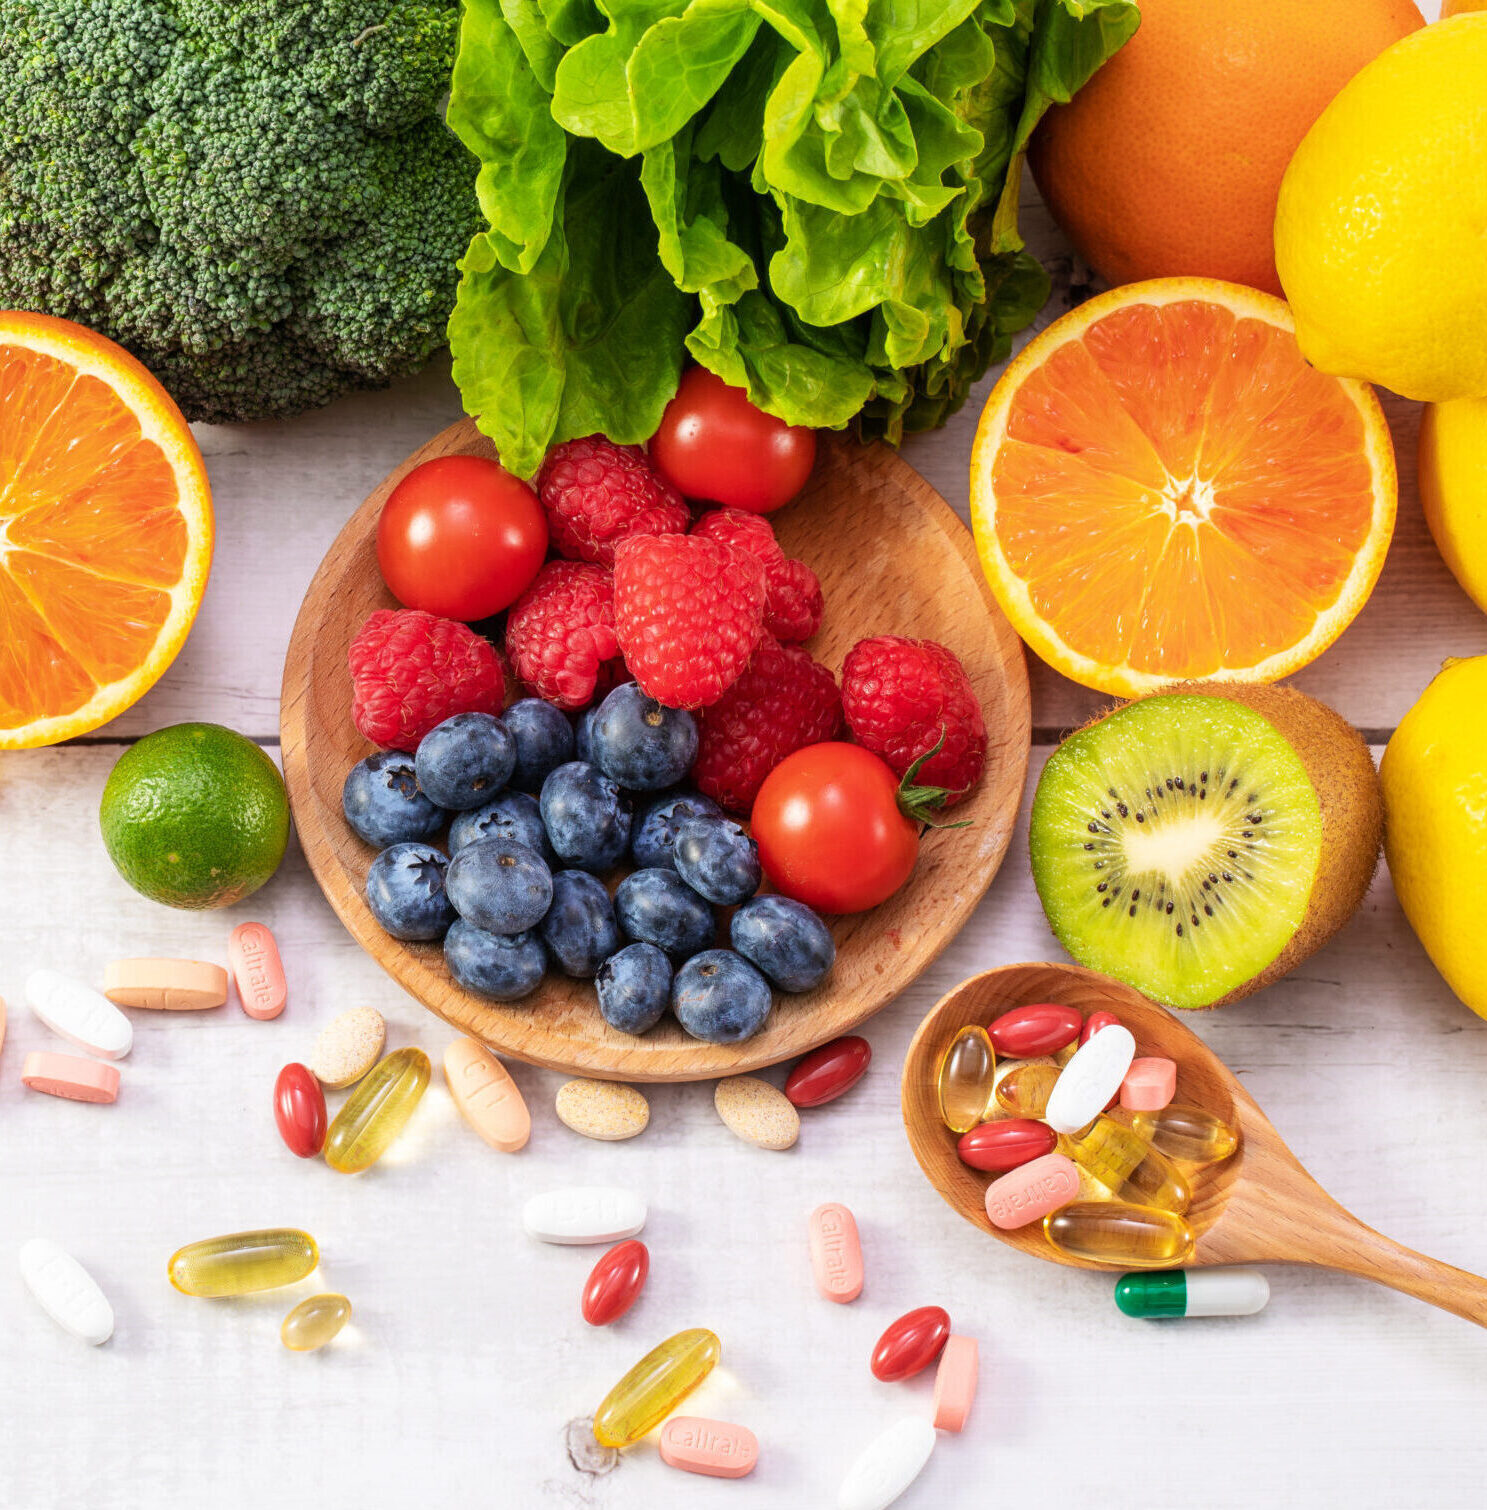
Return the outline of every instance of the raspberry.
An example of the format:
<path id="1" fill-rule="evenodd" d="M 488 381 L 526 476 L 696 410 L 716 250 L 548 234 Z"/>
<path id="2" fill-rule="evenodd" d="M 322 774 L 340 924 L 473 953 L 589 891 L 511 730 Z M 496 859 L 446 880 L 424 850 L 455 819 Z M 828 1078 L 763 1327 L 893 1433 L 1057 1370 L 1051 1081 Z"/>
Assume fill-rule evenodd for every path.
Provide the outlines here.
<path id="1" fill-rule="evenodd" d="M 562 443 L 549 452 L 537 479 L 538 495 L 548 518 L 552 542 L 562 557 L 613 566 L 615 544 L 630 536 L 686 532 L 691 515 L 679 492 L 653 470 L 645 453 L 639 446 L 619 446 L 598 435 Z"/>
<path id="2" fill-rule="evenodd" d="M 565 709 L 583 708 L 591 701 L 601 680 L 612 686 L 616 673 L 606 667 L 620 652 L 615 632 L 614 587 L 611 572 L 596 564 L 555 560 L 544 565 L 528 589 L 511 608 L 507 621 L 506 646 L 515 674 L 541 698 Z"/>
<path id="3" fill-rule="evenodd" d="M 762 633 L 765 596 L 764 571 L 755 556 L 713 539 L 685 534 L 626 538 L 616 549 L 614 584 L 615 624 L 627 667 L 644 692 L 670 708 L 696 709 L 716 702 L 745 669 Z"/>
<path id="4" fill-rule="evenodd" d="M 353 718 L 356 729 L 367 739 L 386 748 L 415 751 L 424 735 L 447 718 L 466 711 L 499 714 L 504 704 L 505 680 L 495 648 L 465 625 L 421 610 L 383 610 L 372 613 L 355 636 L 347 655 L 354 688 Z"/>
<path id="5" fill-rule="evenodd" d="M 824 605 L 823 593 L 815 572 L 804 563 L 787 557 L 777 542 L 772 526 L 764 516 L 730 507 L 706 512 L 693 527 L 691 533 L 717 539 L 756 555 L 765 569 L 766 588 L 765 630 L 781 641 L 791 643 L 807 640 L 819 628 Z"/>
<path id="6" fill-rule="evenodd" d="M 856 741 L 878 754 L 900 775 L 943 740 L 942 747 L 916 772 L 916 783 L 946 789 L 945 808 L 961 800 L 979 778 L 984 767 L 987 741 L 982 711 L 962 664 L 952 652 L 935 641 L 883 636 L 859 641 L 848 654 L 843 670 L 842 695 L 847 722 Z"/>
<path id="7" fill-rule="evenodd" d="M 748 813 L 765 778 L 786 756 L 803 747 L 835 738 L 842 725 L 841 698 L 832 674 L 799 646 L 785 646 L 766 634 L 747 669 L 717 703 L 705 710 L 699 721 L 699 752 L 693 767 L 693 781 L 700 790 L 733 812 Z"/>

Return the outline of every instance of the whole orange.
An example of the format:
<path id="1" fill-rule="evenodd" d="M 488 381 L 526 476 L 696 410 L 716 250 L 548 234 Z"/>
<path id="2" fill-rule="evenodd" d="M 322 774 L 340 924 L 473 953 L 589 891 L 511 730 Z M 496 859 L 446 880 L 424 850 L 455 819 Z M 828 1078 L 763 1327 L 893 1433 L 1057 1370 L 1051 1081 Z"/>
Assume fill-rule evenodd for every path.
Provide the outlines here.
<path id="1" fill-rule="evenodd" d="M 1487 0 L 1443 0 L 1440 13 L 1441 19 L 1446 19 L 1456 15 L 1487 10 Z"/>
<path id="2" fill-rule="evenodd" d="M 1425 23 L 1413 0 L 1143 0 L 1138 32 L 1072 100 L 1049 111 L 1033 138 L 1029 157 L 1036 182 L 1056 220 L 1087 262 L 1112 284 L 1184 274 L 1206 276 L 1282 293 L 1273 259 L 1272 232 L 1279 183 L 1295 148 L 1324 107 L 1354 74 L 1388 46 Z"/>

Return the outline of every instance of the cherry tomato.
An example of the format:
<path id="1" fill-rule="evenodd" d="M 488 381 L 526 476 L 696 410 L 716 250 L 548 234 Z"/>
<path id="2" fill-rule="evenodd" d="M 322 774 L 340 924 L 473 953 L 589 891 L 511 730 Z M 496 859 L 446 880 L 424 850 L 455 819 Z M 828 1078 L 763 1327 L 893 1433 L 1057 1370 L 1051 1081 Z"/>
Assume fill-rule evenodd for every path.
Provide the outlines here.
<path id="1" fill-rule="evenodd" d="M 457 454 L 425 462 L 408 473 L 393 490 L 382 509 L 377 528 L 377 562 L 388 588 L 402 605 L 464 622 L 480 620 L 507 608 L 531 583 L 546 556 L 549 529 L 534 490 L 488 458 Z"/>
<path id="2" fill-rule="evenodd" d="M 828 742 L 805 747 L 784 759 L 766 778 L 754 802 L 751 825 L 764 872 L 778 891 L 827 913 L 851 913 L 874 907 L 900 889 L 914 868 L 918 848 L 918 830 L 898 805 L 899 777 L 876 755 L 854 744 Z"/>
<path id="3" fill-rule="evenodd" d="M 282 1068 L 276 1080 L 274 1091 L 275 1119 L 283 1141 L 297 1157 L 308 1158 L 317 1155 L 323 1147 L 327 1129 L 327 1109 L 320 1083 L 307 1067 L 299 1063 L 289 1063 Z"/>
<path id="4" fill-rule="evenodd" d="M 816 453 L 816 432 L 805 426 L 791 426 L 751 404 L 744 390 L 727 385 L 708 369 L 698 366 L 685 372 L 648 450 L 653 463 L 684 496 L 765 514 L 781 507 L 801 492 L 810 474 Z"/>

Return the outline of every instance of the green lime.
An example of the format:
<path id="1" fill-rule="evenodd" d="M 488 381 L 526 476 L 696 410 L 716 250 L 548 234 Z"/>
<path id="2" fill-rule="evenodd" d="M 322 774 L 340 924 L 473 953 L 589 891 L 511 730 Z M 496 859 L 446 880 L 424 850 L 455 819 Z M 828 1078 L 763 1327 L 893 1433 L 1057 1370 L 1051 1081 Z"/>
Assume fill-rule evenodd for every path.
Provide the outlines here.
<path id="1" fill-rule="evenodd" d="M 260 888 L 278 869 L 288 841 L 290 817 L 284 782 L 273 762 L 256 744 L 230 729 L 210 723 L 185 723 L 157 730 L 123 753 L 105 784 L 100 811 L 101 830 L 108 854 L 124 879 L 141 894 L 168 906 L 205 910 L 233 904 Z"/>

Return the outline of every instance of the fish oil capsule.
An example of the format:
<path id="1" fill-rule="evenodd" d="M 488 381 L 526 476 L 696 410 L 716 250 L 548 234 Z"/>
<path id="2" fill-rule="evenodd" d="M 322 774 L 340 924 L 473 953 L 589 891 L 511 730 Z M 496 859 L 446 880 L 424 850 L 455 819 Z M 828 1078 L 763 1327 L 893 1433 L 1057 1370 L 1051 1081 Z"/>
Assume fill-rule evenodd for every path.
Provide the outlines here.
<path id="1" fill-rule="evenodd" d="M 281 1326 L 281 1342 L 291 1351 L 308 1352 L 317 1350 L 333 1340 L 351 1318 L 352 1307 L 346 1296 L 334 1293 L 323 1293 L 309 1297 L 294 1307 L 286 1316 Z"/>
<path id="2" fill-rule="evenodd" d="M 1180 1269 L 1150 1273 L 1133 1273 L 1122 1276 L 1116 1283 L 1114 1295 L 1117 1307 L 1126 1315 L 1141 1318 L 1231 1316 L 1256 1314 L 1267 1305 L 1271 1291 L 1265 1275 L 1258 1270 L 1243 1268 L 1220 1268 L 1185 1271 Z"/>
<path id="3" fill-rule="evenodd" d="M 1130 1126 L 1169 1158 L 1200 1166 L 1221 1162 L 1231 1156 L 1239 1145 L 1238 1131 L 1220 1118 L 1202 1108 L 1182 1103 L 1173 1103 L 1157 1111 L 1132 1113 Z"/>
<path id="4" fill-rule="evenodd" d="M 219 1298 L 247 1294 L 295 1283 L 313 1271 L 320 1260 L 317 1246 L 311 1235 L 296 1229 L 267 1229 L 238 1233 L 192 1243 L 178 1250 L 168 1262 L 168 1275 L 173 1286 L 183 1294 L 205 1298 Z"/>
<path id="5" fill-rule="evenodd" d="M 1044 1232 L 1051 1244 L 1065 1255 L 1093 1262 L 1139 1268 L 1164 1268 L 1180 1266 L 1192 1257 L 1195 1235 L 1183 1216 L 1169 1211 L 1117 1201 L 1077 1201 L 1045 1216 Z"/>
<path id="6" fill-rule="evenodd" d="M 601 1446 L 620 1448 L 641 1439 L 693 1392 L 718 1362 L 722 1350 L 719 1338 L 708 1329 L 683 1330 L 659 1344 L 630 1369 L 608 1393 L 594 1415 L 593 1434 Z"/>
<path id="7" fill-rule="evenodd" d="M 1191 1186 L 1177 1167 L 1163 1155 L 1151 1149 L 1115 1195 L 1134 1204 L 1158 1207 L 1179 1214 L 1186 1213 L 1192 1198 Z"/>
<path id="8" fill-rule="evenodd" d="M 432 1071 L 428 1056 L 418 1048 L 406 1047 L 389 1054 L 365 1077 L 342 1106 L 327 1132 L 324 1149 L 326 1162 L 338 1172 L 351 1173 L 363 1171 L 378 1161 L 397 1138 L 425 1092 Z"/>
<path id="9" fill-rule="evenodd" d="M 1055 1084 L 1060 1074 L 1058 1067 L 1046 1061 L 1029 1061 L 1015 1066 L 997 1081 L 995 1095 L 996 1104 L 1015 1117 L 1037 1120 L 1042 1117 Z"/>
<path id="10" fill-rule="evenodd" d="M 1069 1157 L 1095 1180 L 1115 1191 L 1119 1190 L 1145 1158 L 1149 1149 L 1149 1140 L 1135 1131 L 1107 1116 L 1101 1115 L 1080 1135 L 1069 1141 Z"/>
<path id="11" fill-rule="evenodd" d="M 937 1073 L 938 1098 L 942 1118 L 949 1129 L 958 1134 L 965 1133 L 982 1121 L 991 1102 L 996 1065 L 995 1051 L 986 1030 L 979 1025 L 971 1024 L 959 1030 L 941 1057 Z"/>

